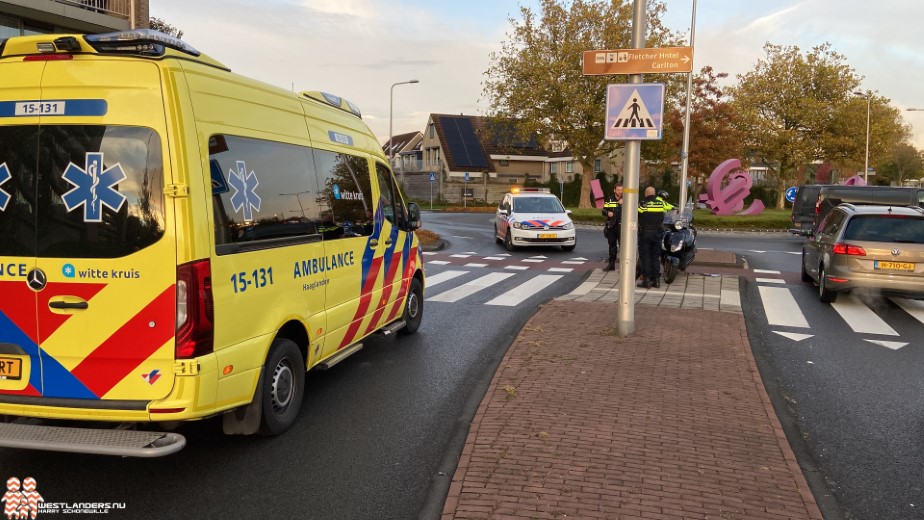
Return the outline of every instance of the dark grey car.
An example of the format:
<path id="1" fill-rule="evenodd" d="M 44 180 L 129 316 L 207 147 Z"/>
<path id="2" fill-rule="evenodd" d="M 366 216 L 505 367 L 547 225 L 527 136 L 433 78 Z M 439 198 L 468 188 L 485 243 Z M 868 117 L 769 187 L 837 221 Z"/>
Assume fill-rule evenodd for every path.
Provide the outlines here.
<path id="1" fill-rule="evenodd" d="M 803 246 L 802 257 L 802 280 L 817 284 L 820 301 L 833 302 L 839 293 L 856 289 L 873 290 L 887 293 L 924 297 L 924 208 L 911 207 L 841 204 L 826 216 Z"/>

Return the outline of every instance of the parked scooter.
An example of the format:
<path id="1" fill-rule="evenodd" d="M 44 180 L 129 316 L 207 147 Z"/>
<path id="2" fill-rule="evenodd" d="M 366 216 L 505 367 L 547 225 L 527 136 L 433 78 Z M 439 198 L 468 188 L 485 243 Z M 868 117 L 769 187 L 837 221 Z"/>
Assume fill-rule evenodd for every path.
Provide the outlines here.
<path id="1" fill-rule="evenodd" d="M 677 209 L 671 210 L 665 214 L 661 257 L 663 278 L 667 284 L 673 283 L 679 271 L 684 271 L 694 259 L 696 251 L 696 230 L 693 224 L 693 203 L 688 203 L 682 213 Z"/>

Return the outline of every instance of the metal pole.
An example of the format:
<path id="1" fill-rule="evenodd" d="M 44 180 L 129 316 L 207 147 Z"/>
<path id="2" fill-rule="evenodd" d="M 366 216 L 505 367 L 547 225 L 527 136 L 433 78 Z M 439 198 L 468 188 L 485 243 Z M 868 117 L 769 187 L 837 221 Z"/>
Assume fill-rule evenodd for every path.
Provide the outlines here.
<path id="1" fill-rule="evenodd" d="M 398 82 L 391 85 L 390 90 L 389 126 L 389 137 L 388 141 L 389 151 L 389 160 L 390 166 L 393 171 L 395 167 L 394 160 L 394 145 L 392 141 L 393 137 L 393 95 L 394 87 L 398 85 L 419 83 L 419 80 L 414 79 L 408 81 Z M 401 169 L 400 181 L 403 186 L 404 183 L 404 168 Z"/>
<path id="2" fill-rule="evenodd" d="M 634 310 L 635 277 L 638 249 L 638 215 L 640 152 L 641 142 L 637 140 L 626 141 L 625 172 L 621 228 L 620 233 L 620 287 L 617 314 L 617 334 L 621 337 L 626 337 L 633 333 L 635 327 Z M 631 48 L 644 48 L 646 17 L 646 0 L 634 0 L 634 9 Z M 629 83 L 641 83 L 643 79 L 639 73 L 629 76 Z"/>
<path id="3" fill-rule="evenodd" d="M 689 155 L 690 122 L 691 112 L 692 84 L 693 67 L 691 62 L 691 71 L 688 75 L 685 115 L 684 120 L 684 130 L 682 152 L 682 164 L 680 184 L 679 204 L 678 206 L 682 212 L 685 207 L 687 196 L 688 163 Z M 690 47 L 693 48 L 695 35 L 696 5 L 696 0 L 693 1 L 690 41 Z M 695 48 L 694 53 L 695 58 Z"/>
<path id="4" fill-rule="evenodd" d="M 868 186 L 869 156 L 870 130 L 870 105 L 871 95 L 868 91 L 867 96 L 867 111 L 866 134 L 866 149 L 865 154 L 864 177 L 864 181 Z"/>

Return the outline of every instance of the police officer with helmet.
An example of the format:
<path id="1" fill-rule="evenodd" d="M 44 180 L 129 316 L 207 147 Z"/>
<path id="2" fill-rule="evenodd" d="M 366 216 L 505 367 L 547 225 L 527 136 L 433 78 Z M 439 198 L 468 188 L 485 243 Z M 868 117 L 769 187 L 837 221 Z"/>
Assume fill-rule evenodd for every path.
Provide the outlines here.
<path id="1" fill-rule="evenodd" d="M 667 193 L 662 191 L 661 197 L 657 195 L 654 187 L 649 186 L 645 190 L 645 197 L 640 203 L 638 211 L 639 241 L 639 255 L 643 280 L 639 282 L 637 286 L 643 288 L 658 288 L 660 277 L 660 254 L 662 235 L 662 227 L 665 213 L 673 209 L 672 205 L 665 200 Z"/>

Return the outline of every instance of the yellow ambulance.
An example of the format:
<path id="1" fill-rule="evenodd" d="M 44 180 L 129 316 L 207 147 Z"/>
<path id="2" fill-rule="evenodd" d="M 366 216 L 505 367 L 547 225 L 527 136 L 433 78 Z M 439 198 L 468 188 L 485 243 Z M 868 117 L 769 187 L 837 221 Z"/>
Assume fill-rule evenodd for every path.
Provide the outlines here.
<path id="1" fill-rule="evenodd" d="M 221 415 L 226 434 L 279 434 L 291 426 L 300 411 L 306 370 L 328 367 L 357 351 L 370 333 L 415 333 L 422 321 L 424 272 L 415 231 L 420 225 L 420 210 L 415 203 L 405 203 L 380 147 L 352 102 L 321 92 L 294 93 L 236 75 L 182 41 L 151 30 L 94 35 L 42 35 L 0 39 L 0 297 L 0 447 L 151 457 L 174 453 L 186 445 L 183 436 L 162 426 Z"/>

